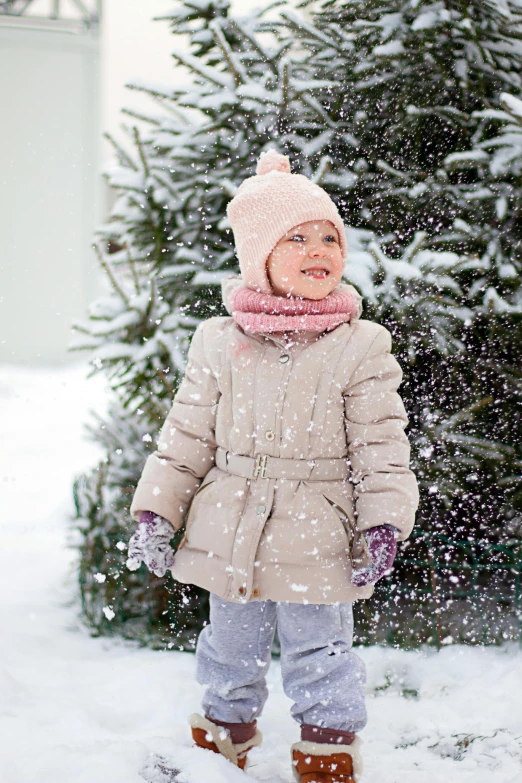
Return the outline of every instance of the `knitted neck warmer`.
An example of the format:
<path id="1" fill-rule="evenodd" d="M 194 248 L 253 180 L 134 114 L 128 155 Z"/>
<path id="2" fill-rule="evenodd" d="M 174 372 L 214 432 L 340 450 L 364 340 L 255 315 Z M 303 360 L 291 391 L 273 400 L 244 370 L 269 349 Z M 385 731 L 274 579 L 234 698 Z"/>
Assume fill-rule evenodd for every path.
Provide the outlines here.
<path id="1" fill-rule="evenodd" d="M 265 333 L 304 330 L 321 332 L 334 329 L 342 323 L 359 317 L 359 301 L 355 294 L 343 289 L 333 291 L 326 297 L 320 300 L 314 300 L 259 293 L 245 286 L 240 286 L 231 293 L 230 300 L 233 319 L 247 332 Z"/>

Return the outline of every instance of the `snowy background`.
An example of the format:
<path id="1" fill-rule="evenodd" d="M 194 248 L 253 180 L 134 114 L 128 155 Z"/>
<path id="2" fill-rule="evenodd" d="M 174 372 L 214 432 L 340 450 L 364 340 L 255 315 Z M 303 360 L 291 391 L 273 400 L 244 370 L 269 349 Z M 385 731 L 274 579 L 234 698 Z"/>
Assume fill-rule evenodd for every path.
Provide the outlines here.
<path id="1" fill-rule="evenodd" d="M 102 454 L 83 437 L 83 422 L 89 420 L 89 409 L 104 413 L 107 399 L 102 378 L 86 380 L 87 366 L 79 363 L 62 370 L 30 369 L 0 364 L 1 443 L 0 576 L 0 626 L 3 630 L 0 651 L 0 782 L 16 783 L 140 783 L 150 753 L 160 753 L 182 769 L 182 783 L 222 783 L 246 780 L 245 775 L 211 752 L 191 749 L 186 717 L 199 708 L 201 689 L 194 681 L 194 655 L 187 653 L 141 649 L 133 643 L 91 638 L 77 620 L 75 551 L 67 546 L 73 511 L 71 487 L 74 474 L 93 465 Z M 522 655 L 515 643 L 499 648 L 446 647 L 442 652 L 368 648 L 359 650 L 368 667 L 369 725 L 363 733 L 365 770 L 363 783 L 519 783 L 522 777 Z M 275 783 L 292 781 L 288 747 L 298 739 L 298 729 L 289 716 L 289 703 L 281 689 L 278 664 L 275 660 L 269 673 L 271 696 L 259 725 L 265 737 L 264 746 L 251 753 L 250 777 Z"/>

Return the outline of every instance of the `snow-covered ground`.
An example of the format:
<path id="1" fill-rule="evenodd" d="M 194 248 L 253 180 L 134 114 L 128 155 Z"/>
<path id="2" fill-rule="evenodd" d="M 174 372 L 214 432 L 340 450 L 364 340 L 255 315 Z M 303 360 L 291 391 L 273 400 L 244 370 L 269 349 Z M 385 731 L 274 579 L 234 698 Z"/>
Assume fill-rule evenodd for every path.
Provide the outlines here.
<path id="1" fill-rule="evenodd" d="M 194 656 L 183 652 L 143 650 L 130 643 L 90 638 L 77 622 L 77 608 L 72 600 L 75 595 L 75 552 L 65 547 L 66 532 L 73 509 L 71 490 L 73 475 L 95 463 L 99 453 L 82 436 L 90 407 L 103 412 L 106 400 L 102 378 L 86 379 L 87 365 L 79 364 L 65 370 L 32 370 L 0 365 L 0 628 L 0 782 L 9 783 L 144 783 L 139 773 L 151 752 L 161 753 L 183 770 L 182 783 L 239 783 L 247 777 L 211 752 L 191 749 L 185 716 L 199 708 L 200 687 L 194 683 Z M 364 733 L 365 783 L 518 783 L 522 780 L 522 655 L 513 643 L 499 649 L 450 646 L 438 654 L 432 651 L 409 652 L 377 648 L 359 650 L 368 667 L 369 724 Z M 297 727 L 288 716 L 289 703 L 281 689 L 278 663 L 274 662 L 269 673 L 271 697 L 259 725 L 266 738 L 263 747 L 252 752 L 249 774 L 254 779 L 290 783 L 289 747 L 298 737 Z"/>

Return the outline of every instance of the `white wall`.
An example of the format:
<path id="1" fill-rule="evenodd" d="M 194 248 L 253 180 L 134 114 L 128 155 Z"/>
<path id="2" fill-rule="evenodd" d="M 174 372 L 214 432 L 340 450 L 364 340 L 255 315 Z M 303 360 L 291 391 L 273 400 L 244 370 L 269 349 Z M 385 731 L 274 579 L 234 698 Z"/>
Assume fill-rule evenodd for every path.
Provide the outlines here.
<path id="1" fill-rule="evenodd" d="M 97 265 L 90 248 L 92 231 L 101 219 L 99 169 L 100 131 L 98 93 L 98 47 L 96 39 L 88 35 L 13 28 L 2 25 L 0 29 L 0 213 L 0 362 L 61 364 L 74 358 L 65 351 L 71 332 L 71 320 L 83 312 L 96 294 Z"/>

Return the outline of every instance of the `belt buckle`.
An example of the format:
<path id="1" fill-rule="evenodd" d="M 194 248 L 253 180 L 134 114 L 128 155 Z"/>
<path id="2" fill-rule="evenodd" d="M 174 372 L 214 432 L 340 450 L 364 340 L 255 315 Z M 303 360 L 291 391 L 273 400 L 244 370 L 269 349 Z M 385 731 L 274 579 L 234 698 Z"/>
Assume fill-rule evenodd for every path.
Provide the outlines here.
<path id="1" fill-rule="evenodd" d="M 266 466 L 268 455 L 264 454 L 257 454 L 255 458 L 256 461 L 254 470 L 253 477 L 257 479 L 259 473 L 261 472 L 261 477 L 266 479 Z"/>

